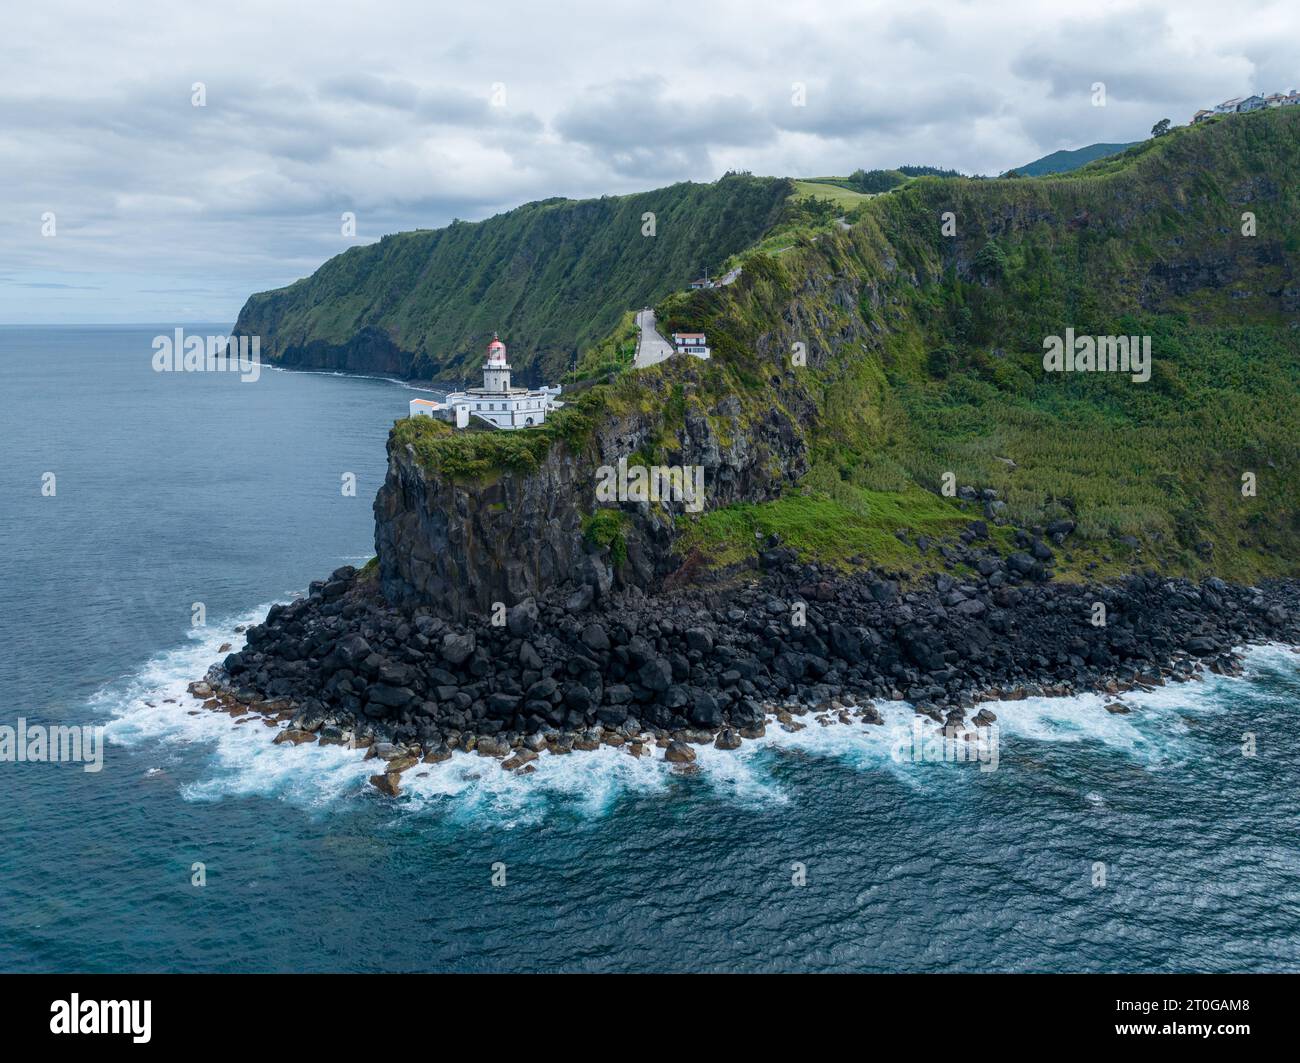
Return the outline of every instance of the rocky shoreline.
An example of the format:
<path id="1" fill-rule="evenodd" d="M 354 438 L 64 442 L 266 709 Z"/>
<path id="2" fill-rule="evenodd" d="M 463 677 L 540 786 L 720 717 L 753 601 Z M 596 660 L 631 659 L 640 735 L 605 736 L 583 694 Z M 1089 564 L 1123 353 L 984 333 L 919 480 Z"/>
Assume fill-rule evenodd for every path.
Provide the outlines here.
<path id="1" fill-rule="evenodd" d="M 457 749 L 497 758 L 507 770 L 529 772 L 541 752 L 558 755 L 607 745 L 689 766 L 703 741 L 728 749 L 761 735 L 770 723 L 796 730 L 810 711 L 823 723 L 881 723 L 875 701 L 907 701 L 947 737 L 972 739 L 996 718 L 982 702 L 1098 691 L 1113 696 L 1211 672 L 1234 675 L 1241 667 L 1233 648 L 1257 641 L 1300 642 L 1300 583 L 1291 580 L 1245 589 L 1212 578 L 1199 585 L 1142 573 L 1105 587 L 1052 582 L 1030 554 L 984 555 L 978 576 L 965 582 L 942 574 L 922 588 L 905 589 L 888 573 L 868 571 L 845 575 L 798 562 L 792 552 L 770 543 L 759 575 L 750 582 L 647 596 L 634 587 L 598 598 L 589 585 L 526 600 L 456 624 L 423 609 L 403 610 L 386 603 L 370 575 L 345 566 L 311 588 L 308 597 L 272 607 L 263 623 L 247 629 L 247 644 L 189 687 L 209 710 L 262 717 L 280 744 L 314 742 L 363 748 L 383 765 L 370 780 L 382 792 L 397 795 L 403 770 L 447 759 Z M 1108 710 L 1128 711 L 1114 696 Z"/>

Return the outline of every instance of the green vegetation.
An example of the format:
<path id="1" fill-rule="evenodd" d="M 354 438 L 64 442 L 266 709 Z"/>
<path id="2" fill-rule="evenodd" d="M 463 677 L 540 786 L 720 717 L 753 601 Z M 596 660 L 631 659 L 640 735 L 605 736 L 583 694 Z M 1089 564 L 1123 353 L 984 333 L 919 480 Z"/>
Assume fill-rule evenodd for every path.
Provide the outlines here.
<path id="1" fill-rule="evenodd" d="M 856 170 L 847 177 L 827 177 L 809 178 L 795 183 L 803 194 L 826 194 L 828 185 L 865 196 L 875 195 L 890 191 L 907 183 L 910 179 L 918 177 L 961 177 L 958 171 L 928 166 L 907 165 L 892 169 Z"/>
<path id="2" fill-rule="evenodd" d="M 584 416 L 579 403 L 553 413 L 544 424 L 535 428 L 504 432 L 483 427 L 457 431 L 443 421 L 427 417 L 404 418 L 395 423 L 392 433 L 394 443 L 413 448 L 417 462 L 424 468 L 452 480 L 481 482 L 492 479 L 503 469 L 524 472 L 536 471 L 555 442 L 567 438 L 584 439 L 591 422 Z M 589 403 L 594 393 L 590 392 L 585 397 Z"/>
<path id="3" fill-rule="evenodd" d="M 780 256 L 758 249 L 743 257 L 747 281 L 723 299 L 712 293 L 673 296 L 660 306 L 671 327 L 688 323 L 709 333 L 733 387 L 756 389 L 805 425 L 813 463 L 799 496 L 708 514 L 685 528 L 684 547 L 726 562 L 754 550 L 754 531 L 780 533 L 805 554 L 836 562 L 858 553 L 882 563 L 898 563 L 898 527 L 930 535 L 921 497 L 934 499 L 945 471 L 962 484 L 998 489 L 1012 519 L 1027 527 L 1064 517 L 1078 522 L 1060 570 L 1106 575 L 1143 562 L 1194 575 L 1213 572 L 1242 580 L 1297 570 L 1300 540 L 1300 333 L 1278 294 L 1295 284 L 1287 264 L 1300 250 L 1300 187 L 1285 177 L 1300 167 L 1300 115 L 1275 112 L 1168 134 L 1059 178 L 980 181 L 920 178 L 862 207 L 852 231 L 795 230 Z M 1041 341 L 1068 327 L 1080 334 L 1152 336 L 1153 379 L 1140 385 L 1114 374 L 1045 374 Z M 755 354 L 762 336 L 769 351 L 798 339 L 817 355 L 798 373 Z M 880 492 L 895 493 L 902 512 L 872 524 L 872 515 L 883 513 Z M 1241 497 L 1240 476 L 1246 470 L 1260 476 L 1259 498 Z M 1257 214 L 1260 236 L 1242 237 L 1239 219 L 1246 208 Z M 959 219 L 956 238 L 943 237 L 937 219 L 948 210 Z M 855 307 L 841 297 L 847 285 L 863 293 Z M 798 413 L 806 401 L 816 410 L 815 421 Z M 1231 280 L 1207 286 L 1211 273 Z"/>
<path id="4" fill-rule="evenodd" d="M 442 229 L 401 233 L 333 257 L 309 277 L 281 289 L 251 296 L 242 311 L 235 332 L 262 336 L 262 356 L 295 364 L 326 364 L 343 349 L 377 350 L 368 364 L 393 365 L 419 379 L 461 380 L 480 365 L 493 330 L 508 343 L 512 366 L 556 380 L 569 369 L 574 358 L 609 335 L 627 309 L 650 304 L 686 284 L 700 270 L 702 254 L 718 260 L 753 245 L 776 222 L 793 187 L 787 180 L 734 174 L 710 184 L 683 183 L 648 192 L 583 201 L 555 199 L 532 203 L 477 223 L 456 222 Z M 643 235 L 647 214 L 654 214 L 654 236 Z"/>
<path id="5" fill-rule="evenodd" d="M 572 379 L 591 384 L 542 427 L 515 433 L 455 432 L 427 419 L 400 422 L 393 431 L 428 467 L 456 479 L 485 481 L 507 469 L 534 470 L 557 443 L 588 457 L 596 428 L 616 418 L 645 437 L 635 461 L 672 464 L 688 416 L 707 418 L 721 447 L 779 414 L 799 437 L 790 444 L 808 462 L 806 475 L 774 501 L 725 507 L 679 518 L 680 550 L 694 562 L 724 565 L 749 557 L 773 533 L 808 558 L 924 571 L 942 562 L 917 539 L 950 540 L 981 514 L 980 507 L 939 496 L 945 472 L 962 485 L 996 489 L 1015 523 L 1028 528 L 1065 517 L 1078 523 L 1056 565 L 1064 578 L 1108 577 L 1145 563 L 1194 577 L 1214 573 L 1244 581 L 1300 571 L 1300 336 L 1294 268 L 1300 237 L 1300 109 L 1284 109 L 1173 131 L 1060 176 L 987 180 L 912 174 L 887 196 L 859 196 L 853 207 L 802 191 L 801 182 L 785 185 L 786 202 L 728 262 L 745 270 L 735 285 L 691 293 L 676 279 L 656 304 L 661 331 L 705 330 L 713 360 L 674 359 L 648 370 L 626 373 L 635 331 L 626 300 L 604 334 L 587 347 Z M 1117 374 L 1047 374 L 1042 367 L 1043 339 L 1070 328 L 1080 335 L 1151 336 L 1152 379 L 1139 384 Z M 591 515 L 586 530 L 592 541 L 625 552 L 627 519 L 612 508 Z M 1239 492 L 1243 472 L 1257 474 L 1257 498 Z M 808 365 L 795 367 L 788 356 L 794 342 L 805 344 Z M 1255 214 L 1258 236 L 1241 235 L 1241 215 Z M 939 219 L 951 211 L 957 233 L 945 236 Z M 773 484 L 783 483 L 785 467 L 766 469 Z M 1007 548 L 1008 529 L 993 527 L 991 535 Z"/>
<path id="6" fill-rule="evenodd" d="M 916 537 L 952 537 L 975 516 L 961 511 L 952 503 L 914 487 L 898 492 L 874 491 L 839 483 L 827 491 L 816 488 L 816 474 L 808 485 L 773 502 L 742 504 L 709 511 L 696 518 L 679 517 L 681 536 L 679 549 L 687 555 L 698 552 L 715 565 L 733 564 L 761 547 L 767 536 L 774 535 L 803 556 L 844 566 L 854 557 L 869 558 L 873 564 L 889 567 L 915 563 L 917 558 Z"/>
<path id="7" fill-rule="evenodd" d="M 574 370 L 564 377 L 566 385 L 619 373 L 634 365 L 639 333 L 635 320 L 635 311 L 629 310 L 623 316 L 615 330 L 603 340 L 587 349 L 580 358 Z"/>
<path id="8" fill-rule="evenodd" d="M 627 516 L 619 510 L 608 508 L 599 508 L 584 519 L 583 530 L 587 540 L 597 546 L 609 549 L 611 558 L 617 566 L 623 564 L 627 556 L 626 536 Z"/>

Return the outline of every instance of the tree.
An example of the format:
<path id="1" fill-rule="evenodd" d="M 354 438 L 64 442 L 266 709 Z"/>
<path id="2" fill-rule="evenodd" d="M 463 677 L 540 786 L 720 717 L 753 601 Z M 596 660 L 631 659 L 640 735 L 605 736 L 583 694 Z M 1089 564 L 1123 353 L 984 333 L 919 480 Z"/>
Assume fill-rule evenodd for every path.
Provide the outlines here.
<path id="1" fill-rule="evenodd" d="M 958 367 L 958 356 L 954 346 L 946 344 L 929 352 L 927 360 L 927 367 L 932 376 L 941 379 L 945 378 Z"/>
<path id="2" fill-rule="evenodd" d="M 1171 119 L 1165 118 L 1156 123 L 1151 130 L 1152 137 L 1160 137 L 1167 134 L 1170 130 L 1171 124 Z"/>
<path id="3" fill-rule="evenodd" d="M 997 280 L 1003 277 L 1007 268 L 1007 258 L 1005 253 L 995 240 L 990 240 L 980 251 L 976 256 L 972 264 L 972 269 L 975 274 L 988 281 Z"/>

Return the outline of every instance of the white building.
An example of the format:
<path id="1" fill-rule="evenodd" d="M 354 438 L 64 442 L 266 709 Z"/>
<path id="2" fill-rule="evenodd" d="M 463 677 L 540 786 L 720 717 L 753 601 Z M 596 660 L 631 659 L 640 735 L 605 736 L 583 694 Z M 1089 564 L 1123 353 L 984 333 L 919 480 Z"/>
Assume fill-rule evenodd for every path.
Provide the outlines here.
<path id="1" fill-rule="evenodd" d="M 557 399 L 562 390 L 560 386 L 532 389 L 512 387 L 505 346 L 494 333 L 483 368 L 484 382 L 482 387 L 449 393 L 443 402 L 415 398 L 409 403 L 410 416 L 430 416 L 449 422 L 457 428 L 467 428 L 471 417 L 476 417 L 499 429 L 512 430 L 543 424 L 548 412 L 564 405 Z"/>
<path id="2" fill-rule="evenodd" d="M 673 333 L 673 345 L 677 354 L 689 354 L 702 359 L 708 359 L 711 355 L 710 349 L 706 344 L 706 337 L 704 333 Z"/>

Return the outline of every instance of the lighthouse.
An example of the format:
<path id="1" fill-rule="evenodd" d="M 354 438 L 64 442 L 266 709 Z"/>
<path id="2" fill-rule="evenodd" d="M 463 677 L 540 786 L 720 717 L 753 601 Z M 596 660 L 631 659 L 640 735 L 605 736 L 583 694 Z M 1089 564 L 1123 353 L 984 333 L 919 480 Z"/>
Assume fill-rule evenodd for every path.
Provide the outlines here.
<path id="1" fill-rule="evenodd" d="M 510 366 L 507 360 L 506 346 L 494 331 L 493 339 L 488 348 L 486 360 L 483 367 L 484 382 L 482 387 L 485 392 L 501 395 L 507 395 L 511 392 L 510 375 Z"/>
<path id="2" fill-rule="evenodd" d="M 559 399 L 561 387 L 520 388 L 511 386 L 511 367 L 507 360 L 506 346 L 494 331 L 483 367 L 483 387 L 448 393 L 442 401 L 419 398 L 410 400 L 410 416 L 428 416 L 450 422 L 457 428 L 468 427 L 472 418 L 498 429 L 511 430 L 530 428 L 544 423 L 548 413 L 565 405 Z"/>

